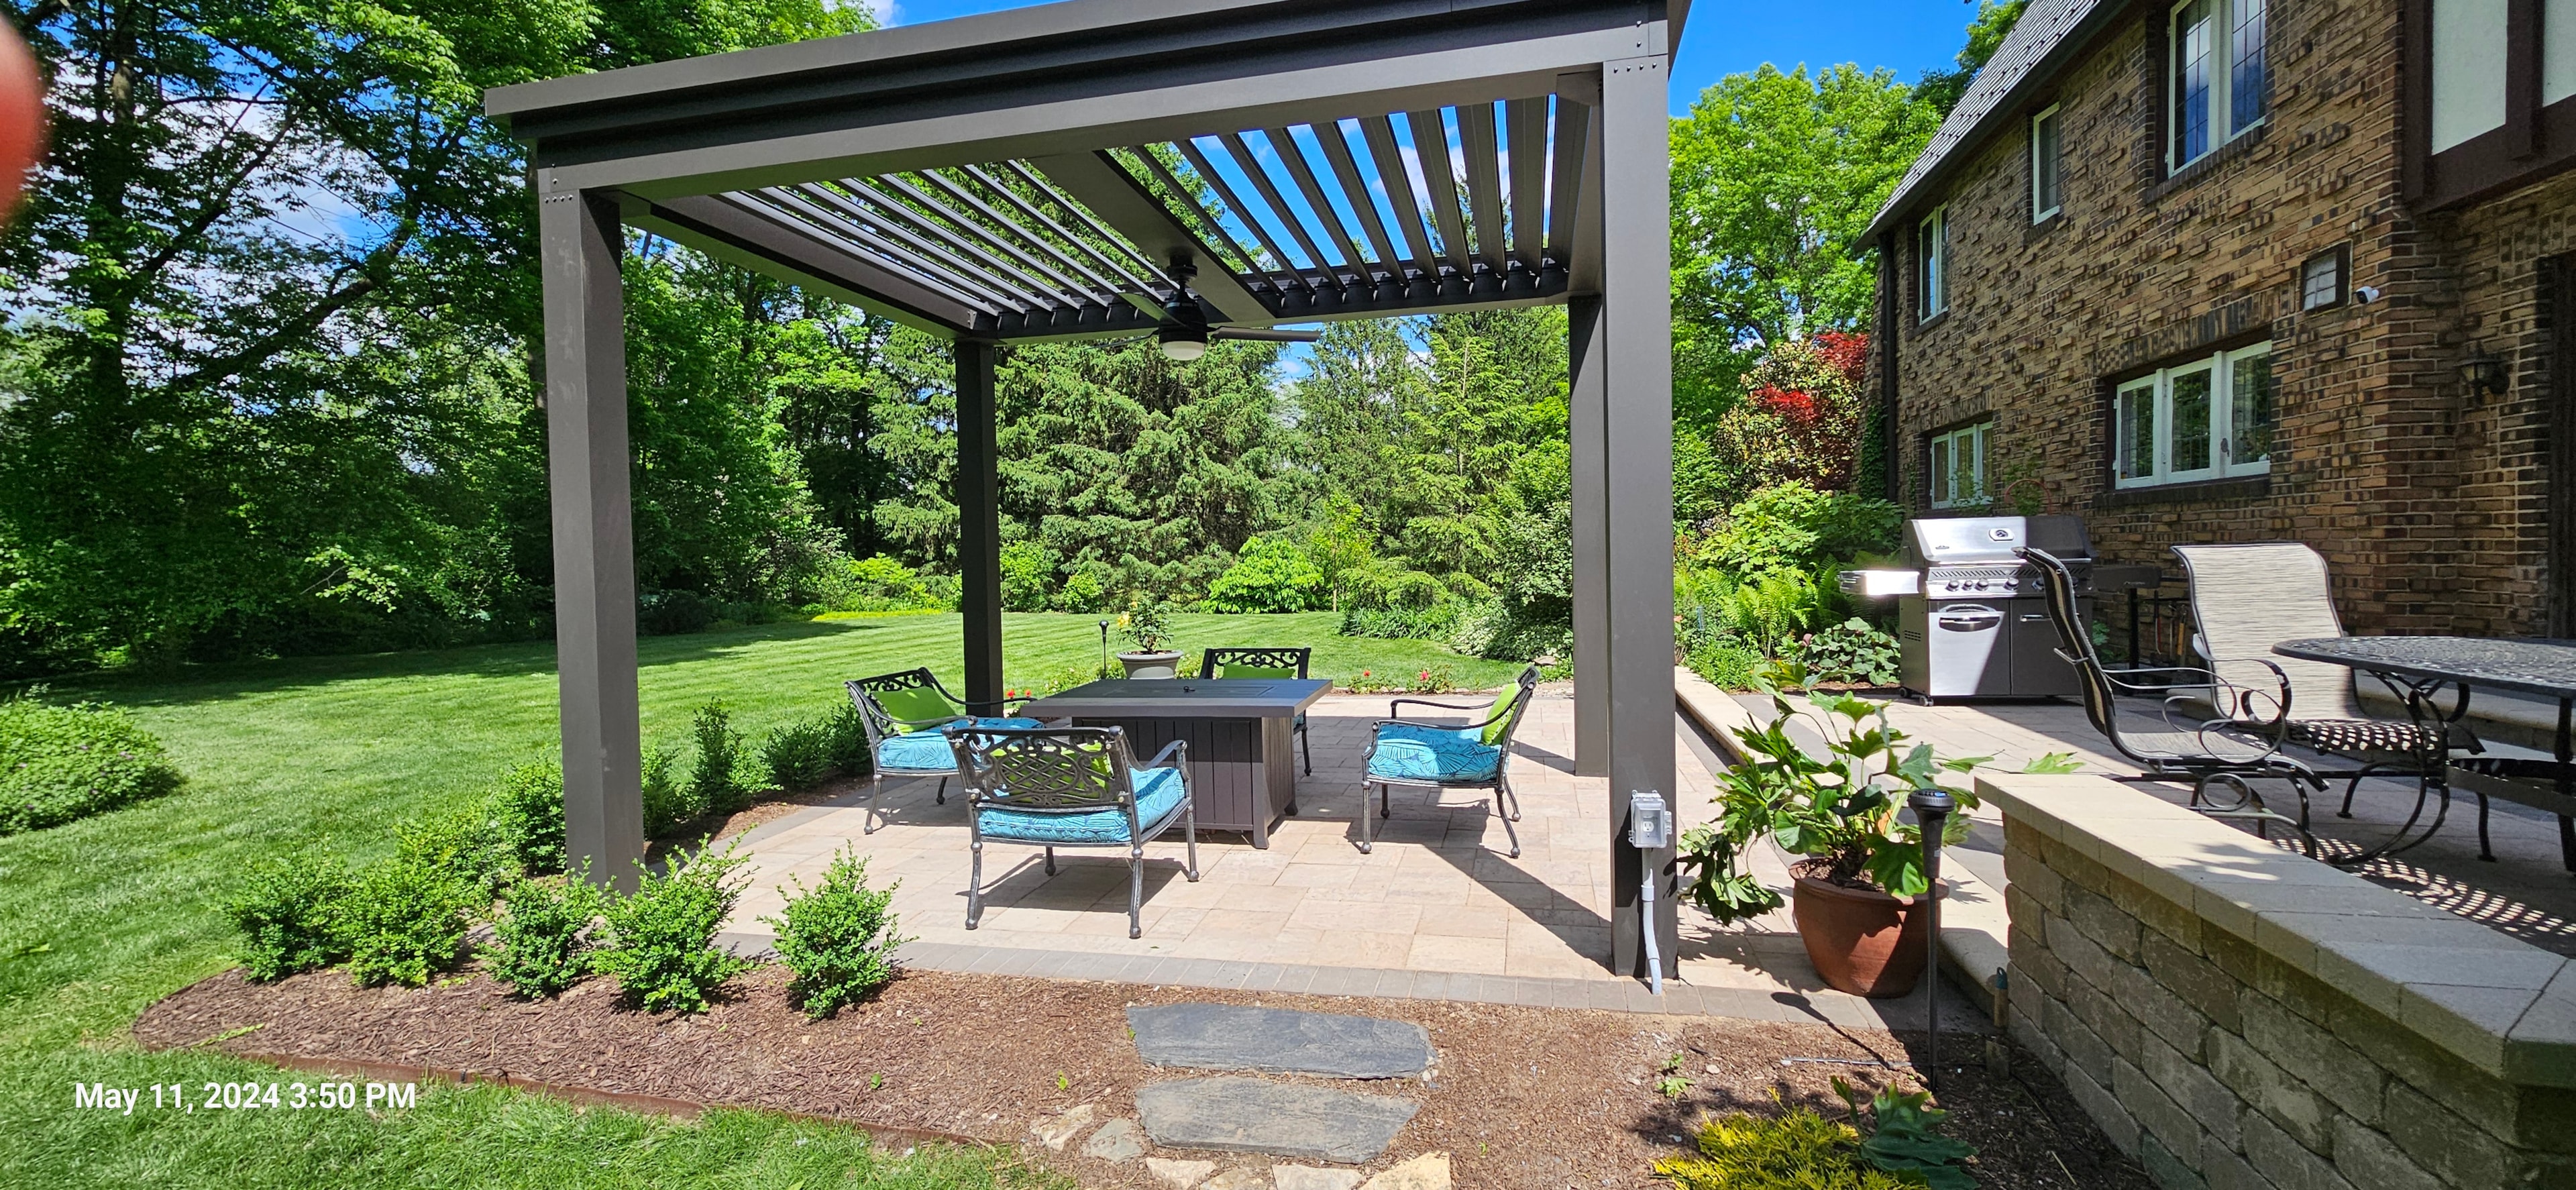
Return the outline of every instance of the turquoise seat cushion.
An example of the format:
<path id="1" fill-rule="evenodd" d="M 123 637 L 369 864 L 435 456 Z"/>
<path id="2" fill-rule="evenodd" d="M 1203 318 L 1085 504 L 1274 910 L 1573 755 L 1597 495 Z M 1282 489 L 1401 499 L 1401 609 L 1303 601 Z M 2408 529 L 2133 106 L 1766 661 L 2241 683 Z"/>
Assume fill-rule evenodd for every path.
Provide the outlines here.
<path id="1" fill-rule="evenodd" d="M 928 728 L 885 739 L 879 745 L 876 758 L 879 771 L 952 772 L 956 770 L 955 753 L 940 728 Z M 980 717 L 972 720 L 973 725 L 983 727 L 1035 729 L 1044 725 L 1036 719 Z"/>
<path id="2" fill-rule="evenodd" d="M 1066 845 L 1119 845 L 1130 841 L 1126 812 L 1114 805 L 1095 810 L 1075 812 L 1033 812 L 1013 810 L 1005 806 L 989 806 L 979 812 L 978 827 L 985 837 L 1001 840 Z M 1134 769 L 1133 777 L 1137 801 L 1137 819 L 1149 839 L 1181 806 L 1185 788 L 1177 768 Z"/>
<path id="3" fill-rule="evenodd" d="M 1498 773 L 1504 751 L 1482 741 L 1478 729 L 1458 729 L 1399 723 L 1380 726 L 1368 768 L 1369 777 L 1411 781 L 1469 782 L 1491 781 Z"/>

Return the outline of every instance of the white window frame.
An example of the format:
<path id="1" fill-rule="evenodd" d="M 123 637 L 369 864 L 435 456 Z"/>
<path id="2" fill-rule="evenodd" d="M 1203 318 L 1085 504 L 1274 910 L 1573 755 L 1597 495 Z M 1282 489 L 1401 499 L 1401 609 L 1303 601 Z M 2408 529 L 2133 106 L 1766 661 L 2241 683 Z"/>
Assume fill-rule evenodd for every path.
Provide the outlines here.
<path id="1" fill-rule="evenodd" d="M 2270 456 L 2242 464 L 2231 460 L 2237 430 L 2234 426 L 2234 364 L 2251 356 L 2278 356 L 2271 340 L 2232 350 L 2217 351 L 2117 384 L 2111 417 L 2114 486 L 2123 489 L 2150 487 L 2269 474 Z M 2209 465 L 2185 470 L 2176 468 L 2175 446 L 2174 383 L 2179 378 L 2202 374 L 2209 376 Z M 2132 394 L 2139 394 L 2153 422 L 2147 467 L 2133 476 L 2132 435 L 2125 415 L 2132 405 Z M 2279 412 L 2276 406 L 2273 423 L 2277 434 Z"/>
<path id="2" fill-rule="evenodd" d="M 1917 238 L 1918 276 L 1918 322 L 1928 322 L 1946 312 L 1948 307 L 1946 278 L 1947 244 L 1946 205 L 1934 208 L 1918 225 Z"/>
<path id="3" fill-rule="evenodd" d="M 2166 18 L 2167 61 L 2164 68 L 2167 133 L 2165 151 L 2169 173 L 2180 171 L 2269 120 L 2269 110 L 2242 125 L 2235 125 L 2231 90 L 2239 61 L 2233 40 L 2237 10 L 2251 4 L 2262 4 L 2264 16 L 2266 87 L 2270 76 L 2268 41 L 2271 0 L 2207 0 L 2211 8 L 2208 106 L 2211 135 L 2205 149 L 2186 158 L 2183 154 L 2183 129 L 2180 115 L 2184 42 L 2179 21 L 2184 10 L 2200 0 L 2179 0 L 2168 8 Z"/>
<path id="4" fill-rule="evenodd" d="M 2032 224 L 2039 224 L 2060 213 L 2064 202 L 2063 146 L 2064 130 L 2059 105 L 2053 104 L 2032 117 L 2030 124 L 2030 151 Z M 2056 184 L 2056 201 L 2043 207 L 2044 197 L 2041 188 L 2043 157 L 2042 126 L 2055 121 L 2056 132 L 2053 159 L 2045 162 L 2050 177 Z"/>
<path id="5" fill-rule="evenodd" d="M 1930 507 L 1934 509 L 1985 507 L 1991 501 L 1986 486 L 1988 444 L 1993 421 L 1987 418 L 1930 437 L 1926 473 L 1931 489 Z M 1970 465 L 1963 469 L 1959 464 L 1964 454 Z M 1963 486 L 1959 481 L 1964 474 L 1969 481 Z M 1945 459 L 1948 467 L 1939 465 Z"/>

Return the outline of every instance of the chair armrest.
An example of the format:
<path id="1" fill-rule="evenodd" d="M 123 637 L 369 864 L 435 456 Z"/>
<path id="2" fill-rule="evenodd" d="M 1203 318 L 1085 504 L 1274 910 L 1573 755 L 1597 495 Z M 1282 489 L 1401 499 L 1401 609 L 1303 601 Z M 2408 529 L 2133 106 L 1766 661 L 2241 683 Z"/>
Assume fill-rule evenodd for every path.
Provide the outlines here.
<path id="1" fill-rule="evenodd" d="M 1006 712 L 1013 704 L 1025 704 L 1036 700 L 1034 695 L 1015 698 L 1006 698 L 986 700 L 958 700 L 971 713 L 980 707 L 989 707 Z"/>
<path id="2" fill-rule="evenodd" d="M 888 722 L 904 728 L 945 726 L 955 724 L 970 717 L 959 715 L 922 719 L 902 719 L 887 715 Z"/>
<path id="3" fill-rule="evenodd" d="M 2244 687 L 2222 678 L 2218 684 L 2224 686 L 2231 694 L 2234 705 L 2230 710 L 2231 717 L 2258 721 L 2265 727 L 2277 727 L 2289 718 L 2293 694 L 2290 679 L 2280 665 L 2268 658 L 2249 657 L 2245 658 L 2211 659 L 2212 666 L 2222 663 L 2261 665 L 2272 673 L 2278 689 L 2268 694 L 2263 691 Z M 2254 700 L 2260 697 L 2270 697 L 2276 701 L 2276 710 L 2266 719 L 2257 719 Z"/>
<path id="4" fill-rule="evenodd" d="M 1177 756 L 1177 765 L 1181 770 L 1185 784 L 1187 775 L 1186 740 L 1176 739 L 1169 742 L 1149 760 L 1139 767 L 1146 768 L 1158 768 L 1165 767 L 1165 758 Z"/>
<path id="5" fill-rule="evenodd" d="M 1404 721 L 1400 707 L 1406 705 L 1416 705 L 1448 710 L 1465 711 L 1490 710 L 1502 701 L 1498 698 L 1485 704 L 1448 704 L 1413 698 L 1401 698 L 1390 701 L 1389 720 L 1394 721 Z"/>

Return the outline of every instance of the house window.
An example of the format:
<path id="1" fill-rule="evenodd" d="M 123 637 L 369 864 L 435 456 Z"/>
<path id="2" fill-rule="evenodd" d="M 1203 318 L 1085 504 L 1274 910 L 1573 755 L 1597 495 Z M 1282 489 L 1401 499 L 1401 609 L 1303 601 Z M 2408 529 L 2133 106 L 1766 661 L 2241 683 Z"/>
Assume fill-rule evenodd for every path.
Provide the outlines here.
<path id="1" fill-rule="evenodd" d="M 2031 129 L 2032 222 L 2036 224 L 2056 215 L 2062 207 L 2061 140 L 2059 108 L 2053 105 L 2033 118 Z"/>
<path id="2" fill-rule="evenodd" d="M 2179 363 L 2117 387 L 2113 423 L 2115 483 L 2126 488 L 2268 473 L 2278 420 L 2272 344 L 2268 342 Z"/>
<path id="3" fill-rule="evenodd" d="M 2268 113 L 2268 58 L 2265 39 L 2268 0 L 2187 0 L 2171 9 L 2168 80 L 2171 114 L 2170 169 L 2177 171 L 2260 123 Z"/>
<path id="4" fill-rule="evenodd" d="M 1981 421 L 1934 436 L 1930 441 L 1931 508 L 1982 507 L 1986 502 L 1986 447 L 1991 421 Z"/>
<path id="5" fill-rule="evenodd" d="M 1917 250 L 1918 321 L 1928 321 L 1947 309 L 1946 275 L 1946 207 L 1937 208 L 1919 225 Z"/>
<path id="6" fill-rule="evenodd" d="M 2303 312 L 2341 306 L 2349 294 L 2348 248 L 2343 245 L 2308 258 L 2303 264 L 2301 271 L 2301 308 Z"/>

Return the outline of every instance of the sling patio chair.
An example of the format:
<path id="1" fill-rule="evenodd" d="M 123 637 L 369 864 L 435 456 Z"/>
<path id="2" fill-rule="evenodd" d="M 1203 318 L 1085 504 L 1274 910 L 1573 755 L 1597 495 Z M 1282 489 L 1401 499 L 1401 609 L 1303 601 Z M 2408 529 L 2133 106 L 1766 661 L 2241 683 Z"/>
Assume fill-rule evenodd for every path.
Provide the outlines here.
<path id="1" fill-rule="evenodd" d="M 1201 679 L 1236 678 L 1292 678 L 1302 680 L 1308 679 L 1312 649 L 1304 647 L 1221 647 L 1207 649 L 1203 655 Z M 1292 729 L 1300 744 L 1305 775 L 1312 775 L 1311 746 L 1305 712 L 1299 712 L 1293 720 Z"/>
<path id="2" fill-rule="evenodd" d="M 1524 669 L 1512 691 L 1484 705 L 1447 704 L 1407 698 L 1390 702 L 1390 718 L 1375 723 L 1364 765 L 1359 850 L 1365 854 L 1373 850 L 1373 818 L 1367 808 L 1367 792 L 1375 785 L 1380 801 L 1377 817 L 1391 816 L 1391 786 L 1431 788 L 1435 800 L 1442 789 L 1477 788 L 1493 791 L 1489 809 L 1503 822 L 1513 859 L 1521 855 L 1514 824 L 1522 815 L 1508 778 L 1511 739 L 1533 696 L 1539 673 L 1535 666 Z M 1403 719 L 1402 708 L 1409 705 L 1456 711 L 1493 712 L 1489 718 L 1464 726 Z"/>
<path id="3" fill-rule="evenodd" d="M 2212 720 L 2205 712 L 2209 704 L 2249 705 L 2259 693 L 2267 703 L 2287 706 L 2290 679 L 2275 665 L 2264 689 L 2239 686 L 2214 670 L 2184 667 L 2109 669 L 2099 660 L 2088 625 L 2081 620 L 2073 572 L 2062 559 L 2034 547 L 2015 551 L 2039 570 L 2046 611 L 2060 641 L 2056 654 L 2076 670 L 2086 717 L 2119 754 L 2142 769 L 2139 777 L 2113 777 L 2128 782 L 2190 782 L 2190 808 L 2212 818 L 2251 821 L 2260 836 L 2275 822 L 2295 830 L 2309 856 L 2318 852 L 2308 825 L 2311 789 L 2323 792 L 2323 780 L 2300 760 L 2282 754 L 2279 723 L 2247 723 L 2226 715 Z M 2299 798 L 2299 811 L 2295 819 L 2267 808 L 2252 779 L 2285 779 Z M 2157 698 L 2160 712 L 2154 719 L 2127 711 L 2123 699 Z"/>
<path id="4" fill-rule="evenodd" d="M 969 705 L 946 690 L 927 667 L 845 681 L 845 688 L 860 712 L 872 763 L 870 795 L 863 818 L 863 836 L 883 825 L 877 806 L 886 777 L 906 779 L 935 776 L 941 778 L 935 801 L 944 805 L 947 780 L 957 774 L 953 751 L 940 729 L 965 722 L 979 726 L 1035 728 L 1043 725 L 1036 719 L 971 716 Z M 1008 700 L 981 705 L 1007 711 Z"/>
<path id="5" fill-rule="evenodd" d="M 2330 595 L 2327 563 L 2315 550 L 2295 542 L 2272 543 L 2174 546 L 2188 577 L 2197 649 L 2216 672 L 2241 682 L 2251 680 L 2258 665 L 2282 676 L 2287 688 L 2276 707 L 2264 692 L 2220 712 L 2242 722 L 2277 719 L 2282 742 L 2356 764 L 2358 768 L 2320 772 L 2321 777 L 2349 779 L 2338 816 L 2348 818 L 2360 781 L 2369 776 L 2413 776 L 2417 786 L 2416 802 L 2397 834 L 2364 858 L 2415 845 L 2405 841 L 2429 802 L 2435 806 L 2434 820 L 2415 843 L 2439 829 L 2451 803 L 2446 769 L 2453 752 L 2480 753 L 2484 745 L 2458 720 L 2466 708 L 2465 698 L 2446 715 L 2434 704 L 2430 689 L 2410 690 L 2383 676 L 2378 679 L 2409 708 L 2410 722 L 2373 718 L 2357 698 L 2355 671 L 2344 666 L 2275 656 L 2271 648 L 2284 640 L 2345 636 Z M 2479 796 L 2480 856 L 2490 859 L 2487 800 Z"/>
<path id="6" fill-rule="evenodd" d="M 1130 939 L 1140 937 L 1145 846 L 1178 822 L 1183 828 L 1187 846 L 1186 879 L 1198 882 L 1194 807 L 1187 771 L 1186 741 L 1174 740 L 1141 767 L 1134 762 L 1122 728 L 1004 728 L 960 725 L 944 730 L 968 798 L 971 860 L 966 929 L 977 929 L 982 911 L 983 846 L 987 840 L 1043 847 L 1047 875 L 1055 875 L 1057 847 L 1126 847 L 1131 872 Z"/>

